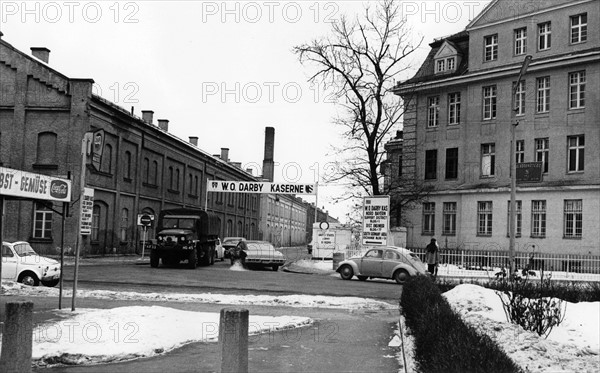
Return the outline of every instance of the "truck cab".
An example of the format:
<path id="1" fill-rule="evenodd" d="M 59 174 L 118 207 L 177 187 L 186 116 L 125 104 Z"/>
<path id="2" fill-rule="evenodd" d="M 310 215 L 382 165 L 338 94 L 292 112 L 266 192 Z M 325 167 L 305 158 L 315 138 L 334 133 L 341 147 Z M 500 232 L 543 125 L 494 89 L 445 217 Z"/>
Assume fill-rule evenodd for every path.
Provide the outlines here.
<path id="1" fill-rule="evenodd" d="M 156 244 L 151 248 L 150 261 L 151 267 L 157 268 L 161 259 L 164 265 L 174 266 L 183 261 L 187 261 L 187 267 L 193 269 L 199 265 L 214 265 L 215 251 L 220 229 L 219 218 L 214 214 L 203 210 L 187 208 L 176 209 L 162 210 L 159 215 L 156 233 Z"/>

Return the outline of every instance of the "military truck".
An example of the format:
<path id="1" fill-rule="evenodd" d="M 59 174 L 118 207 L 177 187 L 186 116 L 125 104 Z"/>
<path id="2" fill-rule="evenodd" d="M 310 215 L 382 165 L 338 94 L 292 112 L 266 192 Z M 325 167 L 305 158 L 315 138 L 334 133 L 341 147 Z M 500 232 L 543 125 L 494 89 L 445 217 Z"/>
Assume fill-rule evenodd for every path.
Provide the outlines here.
<path id="1" fill-rule="evenodd" d="M 150 265 L 154 268 L 158 267 L 160 259 L 165 266 L 176 266 L 182 261 L 187 261 L 187 268 L 194 269 L 199 265 L 214 265 L 216 243 L 219 235 L 220 225 L 218 217 L 213 213 L 197 209 L 187 208 L 174 209 L 162 210 L 159 214 L 156 232 L 156 244 L 151 248 L 150 259 Z"/>

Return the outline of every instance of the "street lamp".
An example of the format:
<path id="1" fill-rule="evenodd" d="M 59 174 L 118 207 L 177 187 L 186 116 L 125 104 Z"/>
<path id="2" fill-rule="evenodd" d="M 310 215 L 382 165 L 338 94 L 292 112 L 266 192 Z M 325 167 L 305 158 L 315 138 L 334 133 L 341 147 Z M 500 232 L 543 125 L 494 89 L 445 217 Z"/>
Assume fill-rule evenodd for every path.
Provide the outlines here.
<path id="1" fill-rule="evenodd" d="M 522 77 L 526 72 L 532 58 L 532 55 L 527 55 L 522 64 L 516 83 L 513 88 L 512 92 L 511 107 L 511 127 L 510 166 L 511 170 L 510 174 L 511 180 L 510 218 L 509 247 L 509 257 L 510 273 L 509 278 L 511 278 L 515 272 L 515 244 L 516 222 L 516 143 L 515 134 L 517 125 L 519 124 L 515 117 L 517 109 L 515 100 L 516 92 L 520 84 Z"/>

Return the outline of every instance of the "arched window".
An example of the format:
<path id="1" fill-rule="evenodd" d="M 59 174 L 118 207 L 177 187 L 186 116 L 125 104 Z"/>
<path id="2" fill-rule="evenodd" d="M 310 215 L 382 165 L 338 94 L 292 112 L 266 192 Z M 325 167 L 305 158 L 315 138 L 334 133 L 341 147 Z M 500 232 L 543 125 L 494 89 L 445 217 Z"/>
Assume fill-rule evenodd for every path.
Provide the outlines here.
<path id="1" fill-rule="evenodd" d="M 226 236 L 230 237 L 233 236 L 233 223 L 231 219 L 227 220 L 227 227 Z M 223 193 L 218 193 L 221 194 Z"/>
<path id="2" fill-rule="evenodd" d="M 243 223 L 239 222 L 237 224 L 237 236 L 242 237 L 243 237 L 242 224 Z"/>
<path id="3" fill-rule="evenodd" d="M 42 165 L 56 165 L 56 149 L 57 135 L 52 132 L 43 132 L 38 134 L 37 150 L 36 157 L 36 163 Z"/>
<path id="4" fill-rule="evenodd" d="M 179 168 L 176 168 L 175 171 L 175 190 L 179 191 L 180 189 L 180 172 Z"/>
<path id="5" fill-rule="evenodd" d="M 153 185 L 158 185 L 158 163 L 155 159 L 155 161 L 153 161 L 152 175 L 152 179 Z"/>
<path id="6" fill-rule="evenodd" d="M 108 144 L 105 144 L 104 149 L 102 156 L 102 162 L 101 171 L 108 173 L 112 173 L 112 145 Z"/>
<path id="7" fill-rule="evenodd" d="M 148 158 L 144 158 L 143 165 L 143 182 L 145 183 L 149 183 L 150 177 L 150 162 Z"/>
<path id="8" fill-rule="evenodd" d="M 127 151 L 125 153 L 124 163 L 123 166 L 124 167 L 123 172 L 123 177 L 126 179 L 131 179 L 131 170 L 132 156 L 131 152 Z"/>
<path id="9" fill-rule="evenodd" d="M 123 208 L 122 211 L 121 215 L 120 230 L 120 238 L 121 242 L 125 242 L 128 241 L 129 216 L 129 211 L 127 208 Z"/>
<path id="10" fill-rule="evenodd" d="M 174 183 L 174 179 L 173 168 L 174 167 L 170 166 L 168 168 L 169 187 L 169 189 L 173 189 Z"/>
<path id="11" fill-rule="evenodd" d="M 91 240 L 94 241 L 98 241 L 99 239 L 100 222 L 101 214 L 101 207 L 98 205 L 94 205 L 93 209 L 92 218 Z"/>

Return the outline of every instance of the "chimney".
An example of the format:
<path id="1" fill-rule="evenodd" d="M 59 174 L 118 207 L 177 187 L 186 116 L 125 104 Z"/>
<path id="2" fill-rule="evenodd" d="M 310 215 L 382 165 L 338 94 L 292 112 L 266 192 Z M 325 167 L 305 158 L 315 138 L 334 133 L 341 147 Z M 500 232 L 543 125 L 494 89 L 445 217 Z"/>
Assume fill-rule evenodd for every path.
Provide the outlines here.
<path id="1" fill-rule="evenodd" d="M 213 154 L 213 158 L 214 157 L 218 159 L 220 159 L 220 154 Z"/>
<path id="2" fill-rule="evenodd" d="M 192 136 L 189 137 L 189 142 L 193 145 L 197 147 L 198 145 L 198 137 Z"/>
<path id="3" fill-rule="evenodd" d="M 275 131 L 273 127 L 266 127 L 265 132 L 264 158 L 263 161 L 263 173 L 262 177 L 273 183 L 274 171 L 274 159 L 273 161 L 274 153 L 274 139 Z"/>
<path id="4" fill-rule="evenodd" d="M 228 154 L 229 152 L 229 148 L 221 148 L 221 153 L 220 157 L 223 161 L 228 162 L 229 162 Z"/>
<path id="5" fill-rule="evenodd" d="M 403 139 L 403 132 L 402 130 L 398 130 L 397 132 L 396 130 L 396 139 Z"/>
<path id="6" fill-rule="evenodd" d="M 49 62 L 49 57 L 50 51 L 48 48 L 42 47 L 31 47 L 31 52 L 33 56 L 46 63 L 47 65 Z"/>
<path id="7" fill-rule="evenodd" d="M 168 132 L 169 120 L 163 119 L 159 119 L 158 122 L 158 127 L 163 130 L 167 132 Z"/>
<path id="8" fill-rule="evenodd" d="M 246 172 L 251 175 L 253 175 L 253 171 L 252 168 L 246 168 Z"/>
<path id="9" fill-rule="evenodd" d="M 240 162 L 231 162 L 231 164 L 235 167 L 239 169 L 242 169 L 241 165 L 243 164 Z"/>
<path id="10" fill-rule="evenodd" d="M 153 116 L 154 112 L 149 110 L 142 110 L 142 118 L 144 122 L 151 124 L 153 124 Z"/>

